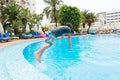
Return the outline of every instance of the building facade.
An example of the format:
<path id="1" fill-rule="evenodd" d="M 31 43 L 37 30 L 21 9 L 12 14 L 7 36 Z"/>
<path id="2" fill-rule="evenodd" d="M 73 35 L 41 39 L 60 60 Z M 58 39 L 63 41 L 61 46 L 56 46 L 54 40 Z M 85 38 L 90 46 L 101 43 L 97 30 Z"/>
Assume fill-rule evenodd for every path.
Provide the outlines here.
<path id="1" fill-rule="evenodd" d="M 31 13 L 36 13 L 36 0 L 16 0 L 16 3 L 22 6 L 23 7 L 28 8 L 29 9 Z"/>
<path id="2" fill-rule="evenodd" d="M 99 21 L 102 25 L 105 24 L 106 24 L 106 12 L 100 12 L 102 13 L 98 13 L 96 16 L 98 20 L 98 23 Z"/>
<path id="3" fill-rule="evenodd" d="M 106 23 L 116 23 L 120 22 L 120 10 L 110 10 L 112 11 L 107 11 L 106 14 Z"/>
<path id="4" fill-rule="evenodd" d="M 36 13 L 37 8 L 36 7 L 36 0 L 5 0 L 6 2 L 7 3 L 15 1 L 16 3 L 24 8 L 28 8 L 29 9 L 31 13 Z"/>
<path id="5" fill-rule="evenodd" d="M 102 25 L 117 25 L 117 27 L 120 23 L 120 10 L 110 10 L 112 11 L 108 11 L 99 13 L 96 15 L 98 20 L 99 21 L 95 22 L 101 26 Z"/>

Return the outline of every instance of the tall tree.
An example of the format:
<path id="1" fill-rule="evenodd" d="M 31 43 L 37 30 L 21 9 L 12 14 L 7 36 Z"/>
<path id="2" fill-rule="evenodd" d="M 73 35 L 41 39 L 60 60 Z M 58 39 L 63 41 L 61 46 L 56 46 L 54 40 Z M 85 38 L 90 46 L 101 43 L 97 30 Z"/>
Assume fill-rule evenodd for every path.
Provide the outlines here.
<path id="1" fill-rule="evenodd" d="M 92 23 L 96 21 L 97 19 L 95 15 L 96 14 L 91 12 L 87 14 L 86 17 L 86 21 L 89 27 L 87 31 L 88 34 Z"/>
<path id="2" fill-rule="evenodd" d="M 3 14 L 8 16 L 6 21 L 10 21 L 12 24 L 13 30 L 14 28 L 14 33 L 17 34 L 18 32 L 18 26 L 17 25 L 13 26 L 15 25 L 13 24 L 17 24 L 15 23 L 17 19 L 18 20 L 17 16 L 20 11 L 21 11 L 21 7 L 13 2 L 13 3 L 8 4 L 8 6 L 4 8 L 3 13 L 2 11 Z M 5 21 L 5 23 L 6 23 L 6 22 Z M 18 22 L 17 21 L 17 23 L 18 23 Z"/>
<path id="3" fill-rule="evenodd" d="M 3 16 L 4 14 L 3 13 L 5 2 L 5 0 L 0 0 L 0 22 L 4 23 L 2 22 L 4 22 L 4 17 Z"/>
<path id="4" fill-rule="evenodd" d="M 10 4 L 13 3 L 15 3 L 15 0 L 0 0 L 0 14 L 2 14 L 2 10 Z"/>
<path id="5" fill-rule="evenodd" d="M 32 13 L 34 14 L 30 14 L 28 21 L 29 27 L 30 25 L 30 30 L 31 32 L 31 28 L 35 26 L 35 24 L 39 24 L 39 23 L 42 19 L 43 18 L 43 14 L 38 14 Z"/>
<path id="6" fill-rule="evenodd" d="M 82 18 L 82 15 L 80 11 L 77 7 L 67 6 L 68 5 L 64 5 L 60 8 L 58 16 L 58 20 L 61 25 L 65 25 L 67 23 L 71 23 L 73 25 L 73 29 L 74 31 L 78 31 L 78 29 L 79 29 Z"/>
<path id="7" fill-rule="evenodd" d="M 82 19 L 82 24 L 83 28 L 85 28 L 85 24 L 88 22 L 86 22 L 87 18 L 87 15 L 89 11 L 90 10 L 85 10 L 83 11 L 82 12 L 82 16 L 83 14 Z"/>
<path id="8" fill-rule="evenodd" d="M 24 9 L 23 7 L 17 16 L 19 20 L 20 19 L 22 22 L 24 26 L 22 30 L 24 31 L 22 32 L 25 32 L 26 26 L 27 23 L 30 16 L 30 12 L 28 8 L 26 8 Z"/>
<path id="9" fill-rule="evenodd" d="M 51 22 L 55 22 L 56 24 L 56 28 L 57 26 L 57 9 L 63 2 L 63 0 L 44 0 L 44 1 L 48 6 L 44 9 L 43 13 L 45 13 L 46 17 L 49 18 L 50 17 L 51 18 Z"/>

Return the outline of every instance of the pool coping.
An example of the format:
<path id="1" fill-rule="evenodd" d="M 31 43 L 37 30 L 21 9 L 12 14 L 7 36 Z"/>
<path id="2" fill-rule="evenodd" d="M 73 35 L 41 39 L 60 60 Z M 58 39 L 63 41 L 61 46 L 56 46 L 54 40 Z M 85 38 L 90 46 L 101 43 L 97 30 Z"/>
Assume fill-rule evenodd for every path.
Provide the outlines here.
<path id="1" fill-rule="evenodd" d="M 3 48 L 0 48 L 0 80 L 52 80 L 51 78 L 40 72 L 25 59 L 23 53 L 24 48 L 30 44 L 34 43 L 35 42 L 42 41 L 40 40 L 29 40 L 22 42 L 13 44 Z"/>

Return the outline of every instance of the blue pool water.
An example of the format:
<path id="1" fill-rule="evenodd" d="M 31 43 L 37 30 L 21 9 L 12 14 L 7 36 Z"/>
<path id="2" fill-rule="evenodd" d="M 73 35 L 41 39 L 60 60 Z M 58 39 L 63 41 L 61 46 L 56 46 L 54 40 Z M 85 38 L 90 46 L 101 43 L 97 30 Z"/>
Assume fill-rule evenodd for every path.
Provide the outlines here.
<path id="1" fill-rule="evenodd" d="M 44 45 L 44 41 L 37 42 L 26 47 L 23 52 L 24 56 L 28 62 L 36 68 L 36 69 L 50 77 L 54 80 L 120 80 L 120 68 L 119 70 L 120 64 L 120 36 L 81 36 L 77 37 L 72 37 L 72 49 L 69 49 L 69 45 L 68 40 L 67 38 L 61 39 L 57 39 L 55 40 L 55 44 L 45 51 L 42 57 L 42 63 L 40 64 L 37 63 L 34 56 L 34 52 Z"/>

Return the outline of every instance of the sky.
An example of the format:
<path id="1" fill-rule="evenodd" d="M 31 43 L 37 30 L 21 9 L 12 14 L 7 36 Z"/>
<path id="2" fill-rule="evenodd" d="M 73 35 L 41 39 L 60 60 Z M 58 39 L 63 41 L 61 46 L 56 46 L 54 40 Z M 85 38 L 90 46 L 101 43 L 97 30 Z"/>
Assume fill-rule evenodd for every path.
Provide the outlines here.
<path id="1" fill-rule="evenodd" d="M 71 6 L 75 6 L 81 10 L 81 11 L 88 10 L 91 12 L 97 13 L 113 10 L 120 9 L 120 5 L 119 0 L 62 0 L 65 2 L 63 3 Z M 42 1 L 44 0 L 36 0 L 37 2 L 37 13 L 41 13 L 45 7 L 47 5 Z"/>

